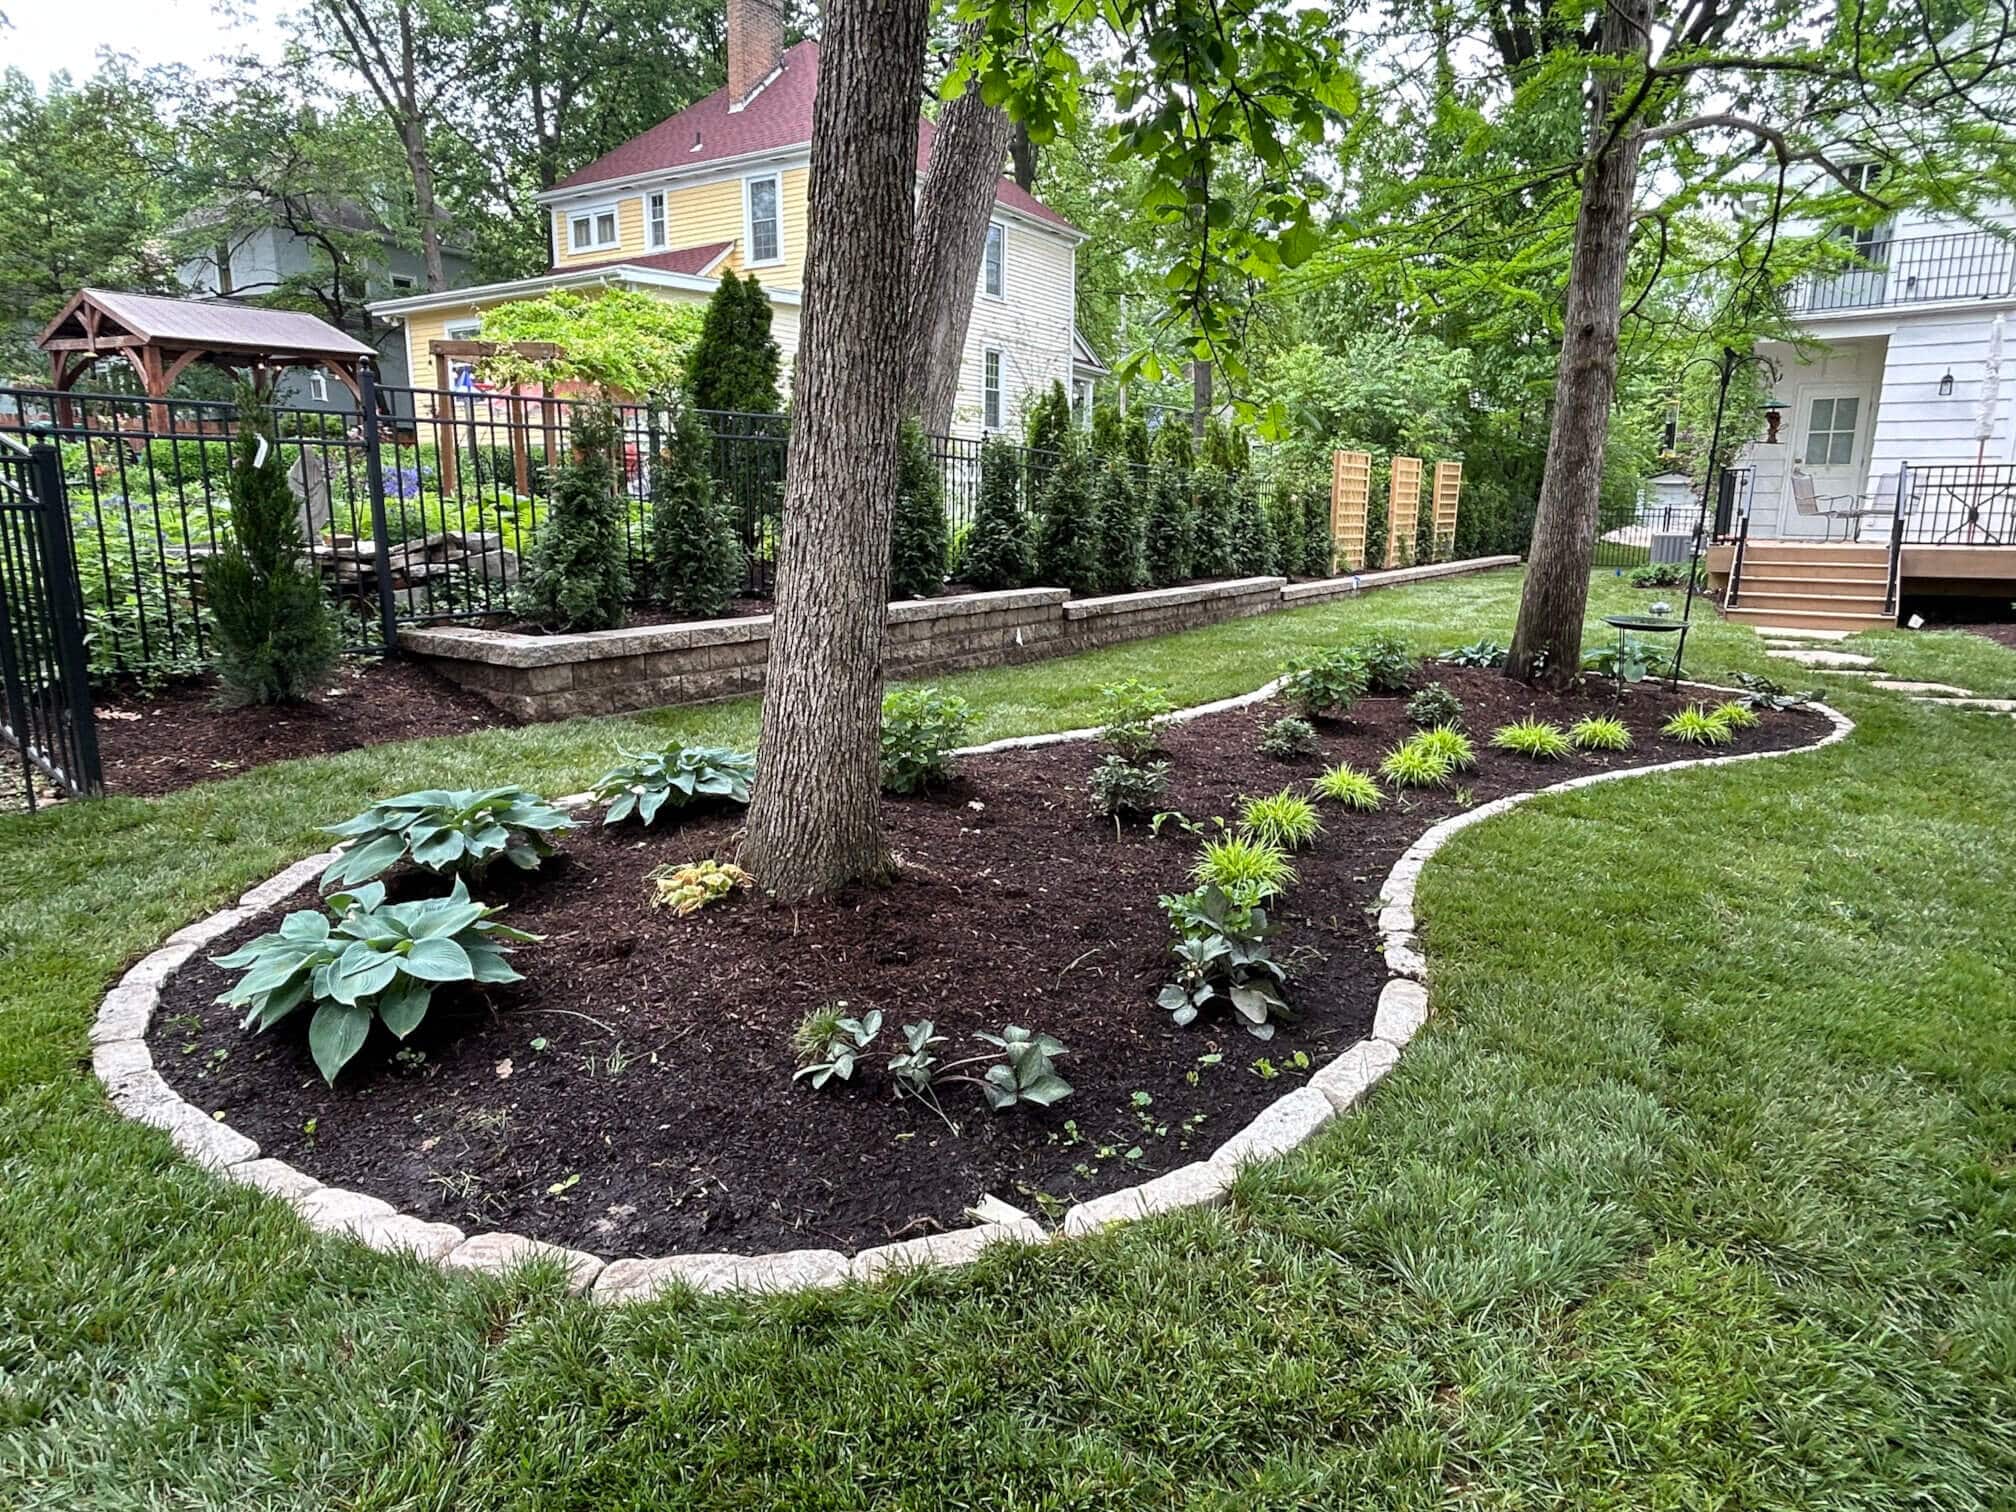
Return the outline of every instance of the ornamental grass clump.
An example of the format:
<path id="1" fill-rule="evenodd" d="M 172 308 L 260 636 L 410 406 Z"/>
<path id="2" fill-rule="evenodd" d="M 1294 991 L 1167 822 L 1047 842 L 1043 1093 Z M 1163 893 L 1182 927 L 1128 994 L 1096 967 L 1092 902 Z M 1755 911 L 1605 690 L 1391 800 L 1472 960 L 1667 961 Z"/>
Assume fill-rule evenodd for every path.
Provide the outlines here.
<path id="1" fill-rule="evenodd" d="M 1239 829 L 1254 838 L 1287 851 L 1310 844 L 1323 827 L 1315 807 L 1306 799 L 1287 788 L 1264 797 L 1241 799 Z"/>
<path id="2" fill-rule="evenodd" d="M 1582 719 L 1572 726 L 1569 732 L 1570 741 L 1576 748 L 1589 751 L 1618 752 L 1628 750 L 1633 743 L 1628 729 L 1620 719 L 1606 716 L 1590 716 Z"/>
<path id="3" fill-rule="evenodd" d="M 1476 766 L 1474 747 L 1469 737 L 1454 725 L 1444 725 L 1424 731 L 1411 738 L 1411 742 L 1447 757 L 1452 772 L 1468 771 Z"/>
<path id="4" fill-rule="evenodd" d="M 622 761 L 598 778 L 591 791 L 605 807 L 604 825 L 616 824 L 634 815 L 647 827 L 668 804 L 675 810 L 702 799 L 717 798 L 746 806 L 755 774 L 755 754 L 723 747 L 675 746 L 663 750 L 642 752 L 619 751 Z"/>
<path id="5" fill-rule="evenodd" d="M 1205 841 L 1191 873 L 1193 879 L 1203 885 L 1218 887 L 1237 903 L 1248 904 L 1262 902 L 1278 895 L 1296 880 L 1296 874 L 1281 846 L 1253 835 L 1233 831 Z"/>
<path id="6" fill-rule="evenodd" d="M 1494 747 L 1538 761 L 1549 761 L 1559 759 L 1569 754 L 1572 748 L 1568 735 L 1557 725 L 1531 716 L 1498 728 L 1490 741 Z"/>
<path id="7" fill-rule="evenodd" d="M 1348 763 L 1341 763 L 1322 773 L 1311 785 L 1318 796 L 1341 804 L 1347 808 L 1363 812 L 1375 811 L 1382 806 L 1385 796 L 1372 775 L 1352 768 Z"/>
<path id="8" fill-rule="evenodd" d="M 1729 722 L 1698 705 L 1692 705 L 1678 712 L 1662 726 L 1662 733 L 1668 737 L 1687 743 L 1705 746 L 1721 746 L 1730 744 L 1735 736 Z"/>
<path id="9" fill-rule="evenodd" d="M 882 716 L 881 747 L 882 786 L 895 794 L 914 794 L 950 777 L 953 768 L 952 753 L 964 738 L 974 716 L 970 705 L 962 698 L 929 686 L 895 690 L 885 697 Z"/>
<path id="10" fill-rule="evenodd" d="M 1294 716 L 1284 716 L 1271 724 L 1262 735 L 1259 747 L 1262 753 L 1278 760 L 1288 760 L 1302 758 L 1316 753 L 1318 748 L 1317 736 L 1313 727 L 1307 720 Z"/>
<path id="11" fill-rule="evenodd" d="M 1710 711 L 1711 716 L 1721 720 L 1733 730 L 1742 730 L 1754 728 L 1761 722 L 1759 716 L 1749 704 L 1739 699 L 1731 699 L 1720 704 Z"/>
<path id="12" fill-rule="evenodd" d="M 428 872 L 479 875 L 490 862 L 500 857 L 522 870 L 534 870 L 557 849 L 551 836 L 577 827 L 572 817 L 524 788 L 513 786 L 484 790 L 423 790 L 379 801 L 359 815 L 325 830 L 350 842 L 322 874 L 321 887 L 352 886 L 377 878 L 405 857 Z"/>
<path id="13" fill-rule="evenodd" d="M 1447 753 L 1422 743 L 1422 738 L 1418 734 L 1387 753 L 1380 765 L 1380 773 L 1396 787 L 1428 787 L 1441 785 L 1447 782 L 1454 770 L 1450 757 Z"/>

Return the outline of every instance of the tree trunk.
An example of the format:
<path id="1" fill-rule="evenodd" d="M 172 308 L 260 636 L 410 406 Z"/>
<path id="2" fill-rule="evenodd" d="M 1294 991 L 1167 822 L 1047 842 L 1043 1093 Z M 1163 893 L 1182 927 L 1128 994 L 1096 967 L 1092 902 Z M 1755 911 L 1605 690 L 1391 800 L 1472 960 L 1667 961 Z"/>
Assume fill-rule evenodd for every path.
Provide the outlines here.
<path id="1" fill-rule="evenodd" d="M 447 286 L 442 251 L 437 199 L 435 194 L 431 161 L 426 144 L 424 123 L 414 117 L 401 124 L 400 134 L 414 188 L 415 212 L 421 234 L 424 273 L 428 292 L 443 291 Z"/>
<path id="2" fill-rule="evenodd" d="M 1506 670 L 1510 677 L 1566 688 L 1579 674 L 1606 442 L 1617 379 L 1618 345 L 1641 137 L 1636 122 L 1613 122 L 1620 96 L 1636 88 L 1635 71 L 1619 70 L 1597 75 L 1590 108 L 1591 157 L 1586 160 L 1557 373 L 1556 399 L 1521 604 Z M 1614 58 L 1645 58 L 1652 11 L 1651 0 L 1613 0 L 1605 15 L 1601 52 Z"/>
<path id="3" fill-rule="evenodd" d="M 757 781 L 742 855 L 758 884 L 779 899 L 795 900 L 888 875 L 892 865 L 880 825 L 879 741 L 883 643 L 909 311 L 917 132 L 928 0 L 833 0 L 826 14 L 813 132 L 802 328 Z"/>
<path id="4" fill-rule="evenodd" d="M 920 199 L 910 293 L 911 348 L 904 370 L 909 384 L 906 411 L 918 417 L 927 433 L 942 434 L 949 429 L 955 405 L 965 345 L 992 209 L 1012 129 L 1006 113 L 983 102 L 977 81 L 941 115 Z"/>

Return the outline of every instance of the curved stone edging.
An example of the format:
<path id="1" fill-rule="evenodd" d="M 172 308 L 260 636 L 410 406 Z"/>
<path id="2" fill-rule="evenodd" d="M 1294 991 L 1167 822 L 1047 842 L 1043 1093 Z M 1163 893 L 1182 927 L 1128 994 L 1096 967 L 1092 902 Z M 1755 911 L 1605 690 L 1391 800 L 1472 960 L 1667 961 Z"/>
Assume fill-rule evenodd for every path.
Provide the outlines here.
<path id="1" fill-rule="evenodd" d="M 262 1158 L 256 1142 L 179 1098 L 155 1070 L 145 1036 L 163 986 L 198 950 L 314 880 L 335 857 L 335 850 L 308 857 L 249 890 L 231 907 L 179 930 L 125 974 L 103 1001 L 90 1032 L 93 1068 L 114 1107 L 131 1119 L 163 1129 L 185 1156 L 223 1176 L 286 1201 L 317 1232 L 346 1235 L 380 1252 L 409 1254 L 450 1268 L 502 1273 L 534 1259 L 560 1263 L 572 1289 L 612 1303 L 646 1300 L 677 1284 L 702 1292 L 779 1292 L 865 1281 L 914 1267 L 965 1265 L 995 1243 L 1042 1244 L 1177 1209 L 1221 1204 L 1242 1165 L 1287 1153 L 1359 1103 L 1390 1073 L 1432 1012 L 1413 908 L 1416 880 L 1429 858 L 1456 833 L 1531 799 L 1631 777 L 1809 753 L 1845 740 L 1855 723 L 1830 705 L 1812 704 L 1834 728 L 1812 745 L 1592 773 L 1489 802 L 1433 825 L 1406 850 L 1380 885 L 1378 927 L 1390 977 L 1379 993 L 1372 1032 L 1259 1113 L 1208 1158 L 1072 1207 L 1056 1235 L 1024 1214 L 846 1255 L 831 1249 L 803 1249 L 752 1256 L 716 1252 L 619 1261 L 501 1231 L 475 1234 L 401 1213 L 379 1197 L 328 1186 L 276 1159 Z M 1254 692 L 1176 712 L 1166 722 L 1182 722 L 1265 701 L 1282 685 L 1278 678 Z M 991 741 L 959 752 L 972 755 L 1091 739 L 1096 729 Z M 1692 682 L 1683 685 L 1720 693 L 1736 691 Z M 556 802 L 583 804 L 591 795 L 578 794 Z"/>

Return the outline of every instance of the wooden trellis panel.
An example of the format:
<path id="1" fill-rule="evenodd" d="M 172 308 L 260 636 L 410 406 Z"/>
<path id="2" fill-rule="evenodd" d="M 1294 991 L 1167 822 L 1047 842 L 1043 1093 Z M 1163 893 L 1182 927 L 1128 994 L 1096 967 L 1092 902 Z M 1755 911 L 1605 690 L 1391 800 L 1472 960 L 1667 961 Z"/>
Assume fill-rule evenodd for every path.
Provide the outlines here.
<path id="1" fill-rule="evenodd" d="M 1331 504 L 1332 571 L 1361 569 L 1364 565 L 1372 456 L 1369 452 L 1334 451 Z"/>
<path id="2" fill-rule="evenodd" d="M 1384 565 L 1389 568 L 1410 565 L 1414 551 L 1423 474 L 1421 459 L 1395 456 L 1391 461 L 1387 521 L 1387 535 Z"/>
<path id="3" fill-rule="evenodd" d="M 1447 559 L 1454 550 L 1463 467 L 1459 461 L 1443 461 L 1436 464 L 1433 478 L 1432 513 L 1434 550 L 1438 559 Z"/>

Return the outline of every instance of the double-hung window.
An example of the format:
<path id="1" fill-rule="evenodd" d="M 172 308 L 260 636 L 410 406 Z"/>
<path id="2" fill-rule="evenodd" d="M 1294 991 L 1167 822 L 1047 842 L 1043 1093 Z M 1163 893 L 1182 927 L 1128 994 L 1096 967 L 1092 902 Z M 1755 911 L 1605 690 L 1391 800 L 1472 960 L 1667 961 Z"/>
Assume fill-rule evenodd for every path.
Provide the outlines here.
<path id="1" fill-rule="evenodd" d="M 1824 397 L 1811 400 L 1804 458 L 1808 466 L 1840 466 L 1852 463 L 1855 451 L 1856 431 L 1859 414 L 1859 397 Z"/>
<path id="2" fill-rule="evenodd" d="M 752 265 L 773 264 L 782 261 L 780 185 L 776 174 L 745 179 L 747 242 L 747 262 Z"/>
<path id="3" fill-rule="evenodd" d="M 1002 350 L 990 346 L 983 351 L 982 427 L 990 432 L 1002 429 L 1003 403 L 1002 387 L 1003 371 Z"/>
<path id="4" fill-rule="evenodd" d="M 664 250 L 669 244 L 666 197 L 663 191 L 646 195 L 647 246 L 650 251 Z"/>
<path id="5" fill-rule="evenodd" d="M 570 212 L 568 223 L 568 250 L 573 253 L 612 249 L 619 245 L 618 214 L 614 204 L 580 209 Z"/>
<path id="6" fill-rule="evenodd" d="M 1000 298 L 1004 296 L 1005 229 L 1000 223 L 991 223 L 987 230 L 982 272 L 984 293 L 989 297 Z"/>

